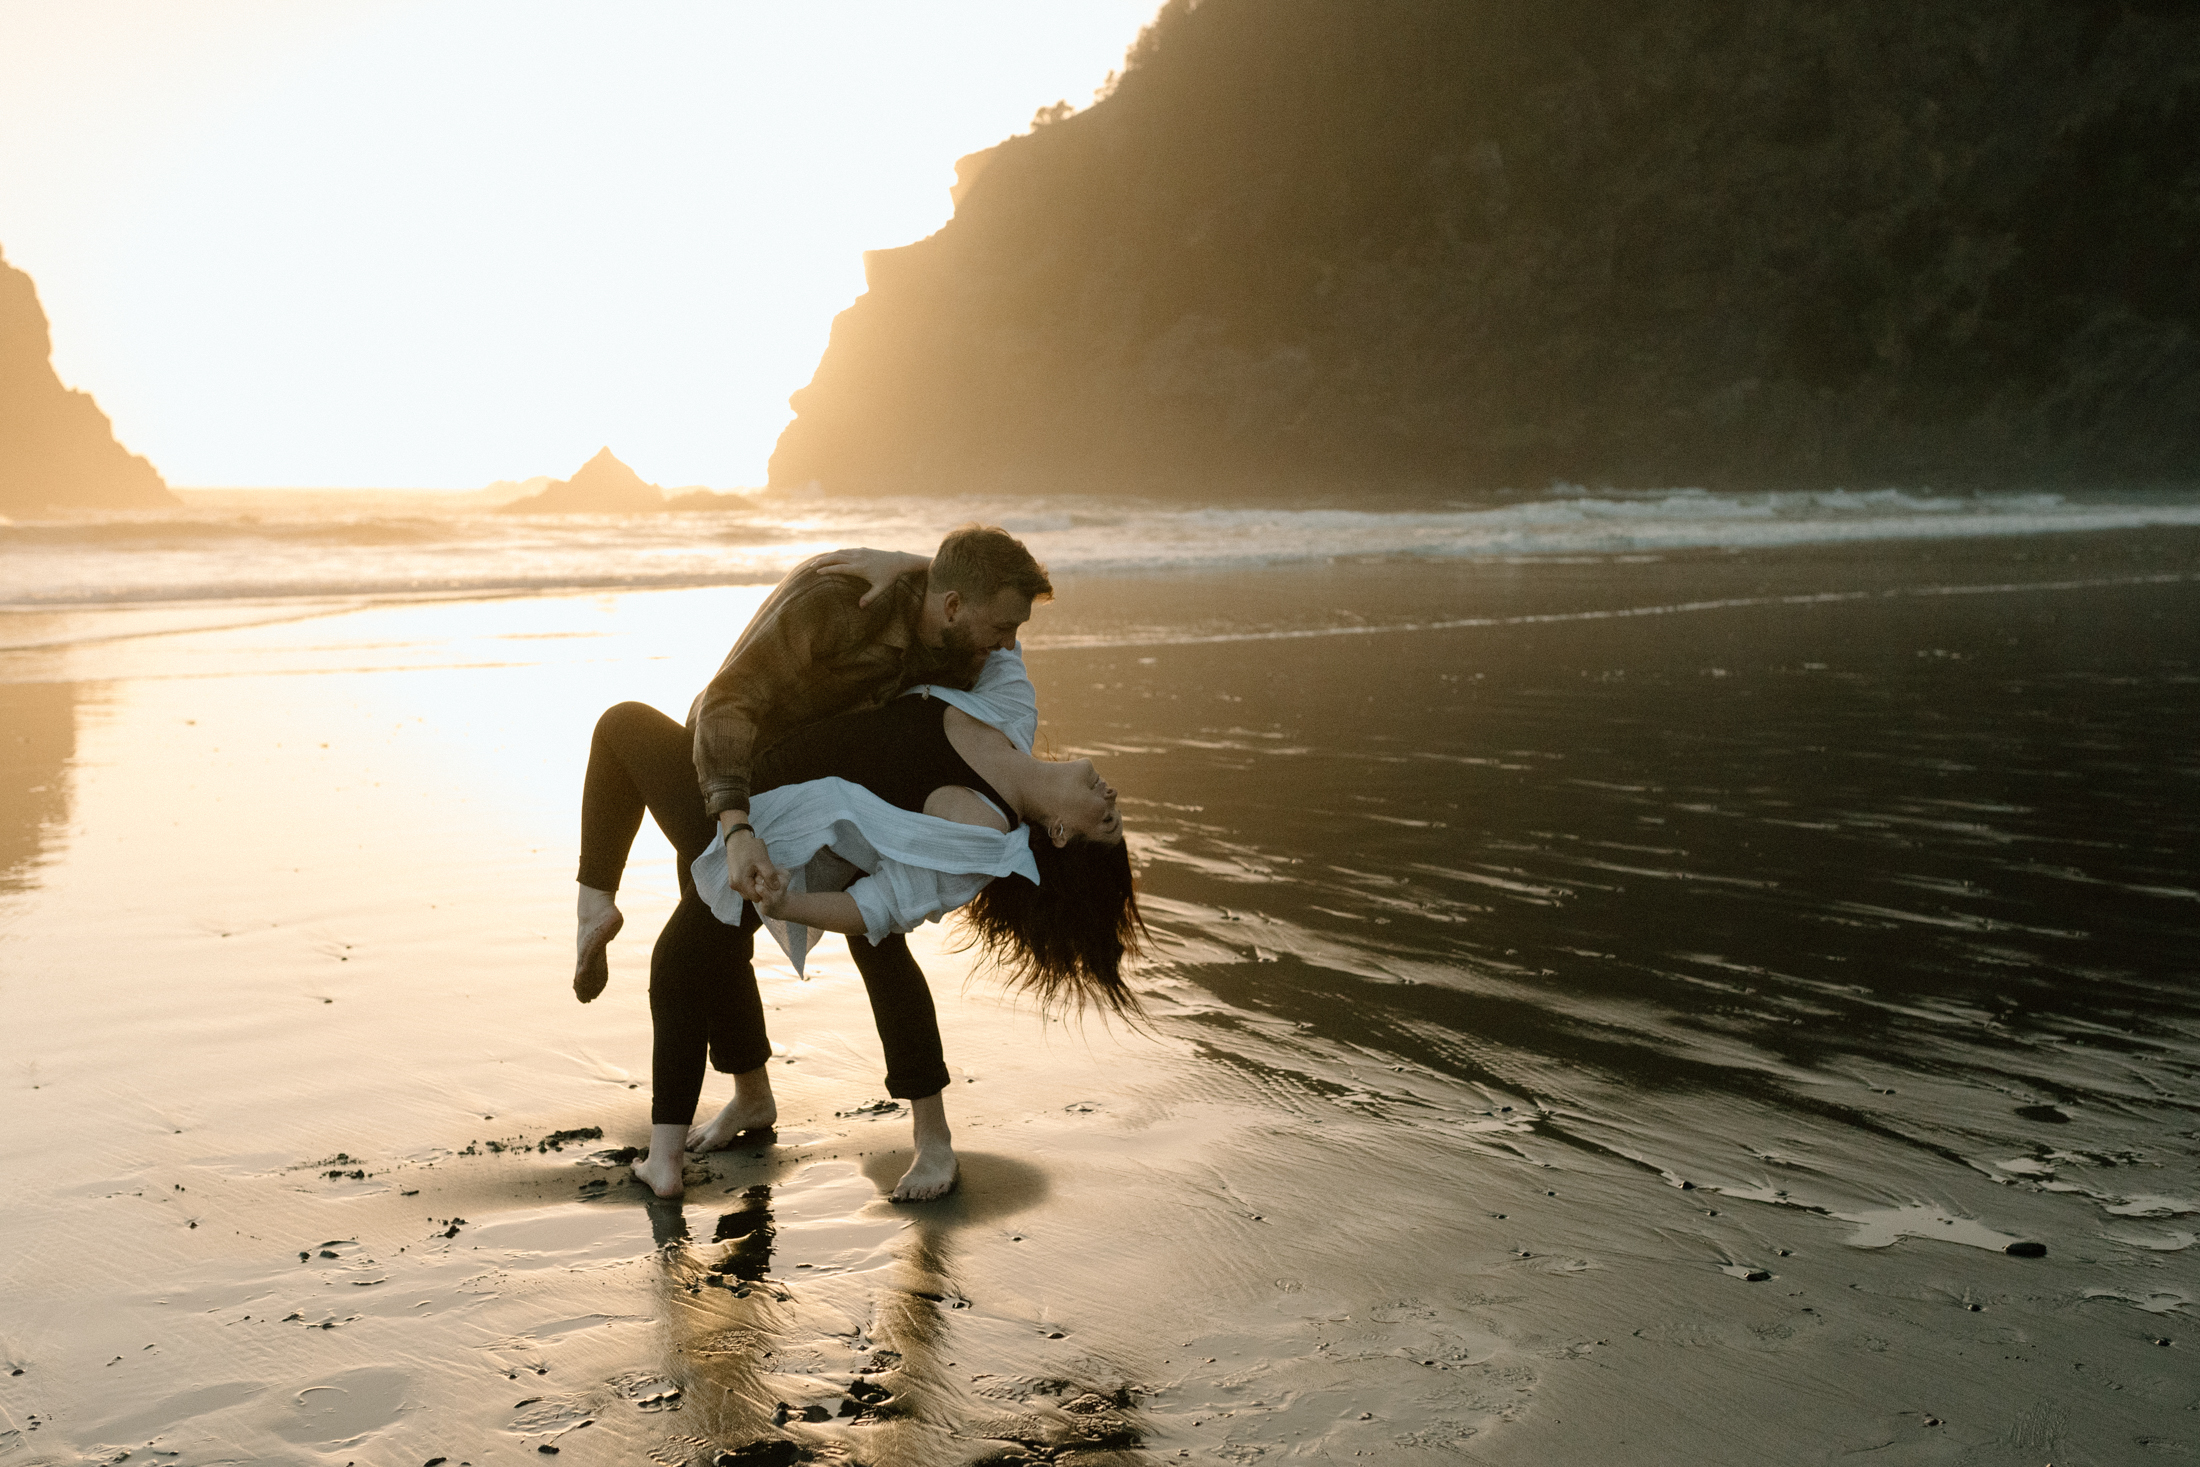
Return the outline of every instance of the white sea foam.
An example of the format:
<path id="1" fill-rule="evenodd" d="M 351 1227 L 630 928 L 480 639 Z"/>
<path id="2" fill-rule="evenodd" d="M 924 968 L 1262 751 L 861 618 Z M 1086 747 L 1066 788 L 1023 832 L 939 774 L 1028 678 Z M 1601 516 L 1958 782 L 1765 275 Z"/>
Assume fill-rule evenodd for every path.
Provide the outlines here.
<path id="1" fill-rule="evenodd" d="M 1656 555 L 1690 550 L 2200 525 L 2200 492 L 1934 494 L 1896 490 L 1725 494 L 1696 490 L 1623 492 L 1566 489 L 1501 503 L 1382 509 L 1179 507 L 1125 499 L 904 499 L 840 501 L 774 496 L 721 512 L 619 516 L 504 516 L 469 507 L 440 513 L 421 498 L 353 496 L 335 513 L 329 500 L 262 498 L 248 514 L 228 503 L 163 515 L 115 515 L 64 521 L 0 523 L 0 603 L 23 606 L 332 595 L 383 595 L 766 583 L 809 554 L 852 543 L 925 547 L 954 525 L 977 519 L 1006 525 L 1057 572 L 1086 574 L 1269 564 L 1343 557 L 1540 557 Z"/>

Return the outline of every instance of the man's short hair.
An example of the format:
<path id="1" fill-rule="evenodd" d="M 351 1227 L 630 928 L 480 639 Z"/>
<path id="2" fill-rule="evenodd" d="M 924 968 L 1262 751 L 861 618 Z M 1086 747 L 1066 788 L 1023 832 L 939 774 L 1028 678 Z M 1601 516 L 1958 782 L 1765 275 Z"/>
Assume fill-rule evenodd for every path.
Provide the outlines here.
<path id="1" fill-rule="evenodd" d="M 1045 569 L 1020 542 L 998 527 L 968 524 L 946 535 L 933 559 L 928 582 L 932 590 L 954 590 L 975 601 L 989 601 L 1005 586 L 1036 602 L 1052 598 L 1053 590 Z"/>

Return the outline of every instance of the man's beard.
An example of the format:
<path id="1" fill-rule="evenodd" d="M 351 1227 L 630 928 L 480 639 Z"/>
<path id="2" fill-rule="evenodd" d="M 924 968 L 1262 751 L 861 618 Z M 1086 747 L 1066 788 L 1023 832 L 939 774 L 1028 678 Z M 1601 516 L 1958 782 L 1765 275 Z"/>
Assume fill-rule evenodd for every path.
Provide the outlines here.
<path id="1" fill-rule="evenodd" d="M 967 628 L 951 623 L 942 628 L 940 646 L 933 656 L 943 684 L 966 688 L 975 682 L 991 649 L 980 647 Z"/>

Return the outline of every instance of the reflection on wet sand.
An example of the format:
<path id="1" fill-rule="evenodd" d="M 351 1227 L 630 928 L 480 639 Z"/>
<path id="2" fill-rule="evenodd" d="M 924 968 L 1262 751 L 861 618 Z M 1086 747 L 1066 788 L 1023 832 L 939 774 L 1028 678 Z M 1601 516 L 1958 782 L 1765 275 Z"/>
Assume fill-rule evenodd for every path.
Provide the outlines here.
<path id="1" fill-rule="evenodd" d="M 963 1187 L 942 1202 L 895 1210 L 908 1224 L 884 1273 L 813 1274 L 807 1262 L 773 1269 L 778 1231 L 770 1182 L 725 1189 L 737 1202 L 715 1220 L 708 1241 L 697 1238 L 681 1201 L 648 1203 L 658 1258 L 657 1292 L 668 1338 L 663 1377 L 628 1391 L 645 1407 L 677 1407 L 683 1415 L 652 1456 L 660 1461 L 789 1463 L 828 1459 L 921 1466 L 1056 1460 L 1064 1452 L 1093 1467 L 1103 1467 L 1142 1441 L 1128 1381 L 1019 1369 L 1018 1348 L 995 1321 L 976 1314 L 954 1262 L 956 1233 L 974 1226 L 999 1224 L 1045 1200 L 1050 1190 L 1044 1170 L 1014 1157 L 965 1152 Z M 909 1163 L 907 1152 L 869 1155 L 862 1171 L 883 1197 Z"/>
<path id="2" fill-rule="evenodd" d="M 0 891 L 19 890 L 31 884 L 30 871 L 38 862 L 52 834 L 66 824 L 69 810 L 69 768 L 75 753 L 78 687 L 70 683 L 0 683 Z"/>
<path id="3" fill-rule="evenodd" d="M 737 1460 L 797 1461 L 800 1455 L 758 1456 L 752 1448 L 772 1438 L 778 1405 L 767 1383 L 774 1345 L 790 1333 L 791 1322 L 779 1306 L 792 1301 L 769 1280 L 773 1231 L 768 1183 L 744 1188 L 738 1207 L 719 1217 L 712 1242 L 699 1247 L 690 1236 L 684 1208 L 677 1201 L 649 1203 L 660 1268 L 657 1291 L 667 1330 L 667 1381 L 678 1392 L 684 1418 L 673 1441 L 676 1449 L 733 1449 Z"/>

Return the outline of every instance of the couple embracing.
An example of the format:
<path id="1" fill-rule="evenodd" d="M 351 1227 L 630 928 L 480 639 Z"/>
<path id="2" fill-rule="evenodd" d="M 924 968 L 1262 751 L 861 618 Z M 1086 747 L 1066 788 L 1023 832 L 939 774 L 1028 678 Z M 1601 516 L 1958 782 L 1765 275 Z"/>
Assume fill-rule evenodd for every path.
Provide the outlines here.
<path id="1" fill-rule="evenodd" d="M 912 1103 L 916 1157 L 892 1197 L 917 1202 L 946 1194 L 958 1176 L 943 1096 L 948 1079 L 932 996 L 902 934 L 958 909 L 977 947 L 1041 1003 L 1137 1011 L 1120 969 L 1141 931 L 1115 793 L 1088 762 L 1035 758 L 1036 700 L 1015 641 L 1018 629 L 1053 588 L 1023 545 L 999 529 L 971 525 L 950 534 L 932 559 L 868 550 L 840 551 L 802 563 L 768 596 L 682 724 L 643 704 L 617 704 L 597 721 L 584 785 L 575 992 L 585 1004 L 606 986 L 606 947 L 623 923 L 614 894 L 645 810 L 678 852 L 681 900 L 652 949 L 649 994 L 653 1026 L 651 1151 L 633 1170 L 660 1197 L 682 1193 L 685 1157 L 773 1127 L 777 1112 L 766 1068 L 771 1049 L 752 963 L 754 933 L 766 924 L 799 969 L 814 930 L 843 933 L 867 991 L 886 1059 L 888 1094 Z M 694 1126 L 706 1063 L 734 1075 L 735 1095 L 711 1121 Z"/>

